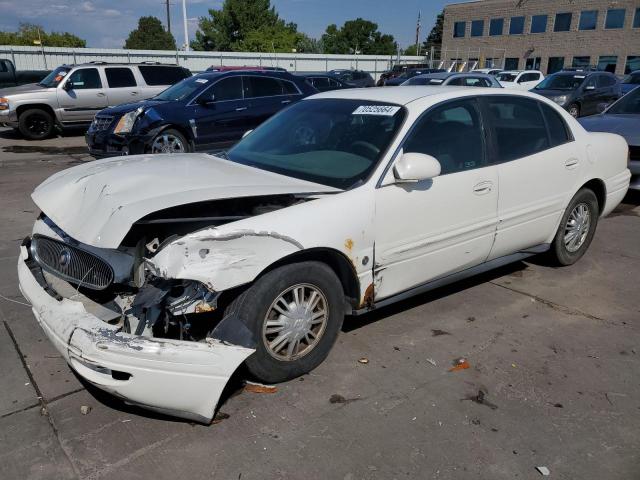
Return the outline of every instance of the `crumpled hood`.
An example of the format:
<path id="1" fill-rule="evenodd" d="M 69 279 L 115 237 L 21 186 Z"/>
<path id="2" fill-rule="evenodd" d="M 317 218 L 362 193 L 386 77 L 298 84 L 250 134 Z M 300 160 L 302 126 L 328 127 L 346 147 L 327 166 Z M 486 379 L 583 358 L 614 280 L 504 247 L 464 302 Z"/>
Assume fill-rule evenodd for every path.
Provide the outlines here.
<path id="1" fill-rule="evenodd" d="M 59 227 L 74 239 L 93 246 L 107 248 L 117 248 L 129 230 L 132 224 L 143 217 L 158 210 L 190 203 L 218 199 L 293 193 L 334 192 L 338 189 L 281 175 L 239 164 L 206 154 L 142 155 L 104 159 L 81 165 L 62 171 L 50 177 L 37 187 L 31 196 L 38 207 Z"/>
<path id="2" fill-rule="evenodd" d="M 629 145 L 640 145 L 640 115 L 632 114 L 607 114 L 603 114 L 580 118 L 578 121 L 586 130 L 594 132 L 601 132 L 614 133 L 624 137 Z"/>

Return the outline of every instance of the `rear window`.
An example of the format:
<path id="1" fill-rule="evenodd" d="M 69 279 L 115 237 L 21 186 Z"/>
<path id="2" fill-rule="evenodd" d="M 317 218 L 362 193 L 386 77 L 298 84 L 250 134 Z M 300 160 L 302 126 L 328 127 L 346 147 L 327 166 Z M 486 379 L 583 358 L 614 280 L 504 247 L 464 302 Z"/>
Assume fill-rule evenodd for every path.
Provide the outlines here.
<path id="1" fill-rule="evenodd" d="M 172 85 L 189 76 L 187 70 L 176 66 L 160 66 L 142 65 L 138 67 L 147 85 L 151 86 Z"/>
<path id="2" fill-rule="evenodd" d="M 256 97 L 266 97 L 293 94 L 299 94 L 297 87 L 293 83 L 270 77 L 246 76 L 244 78 L 245 98 Z"/>
<path id="3" fill-rule="evenodd" d="M 136 86 L 136 82 L 132 70 L 126 67 L 119 68 L 111 67 L 105 69 L 107 80 L 108 86 L 111 88 L 120 88 Z"/>

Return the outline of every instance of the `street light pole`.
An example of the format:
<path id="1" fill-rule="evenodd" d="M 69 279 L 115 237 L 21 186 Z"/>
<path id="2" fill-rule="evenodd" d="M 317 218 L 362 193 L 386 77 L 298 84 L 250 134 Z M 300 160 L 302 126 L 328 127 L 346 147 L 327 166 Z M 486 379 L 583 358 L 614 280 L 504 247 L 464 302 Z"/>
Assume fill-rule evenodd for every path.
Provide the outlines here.
<path id="1" fill-rule="evenodd" d="M 189 42 L 187 24 L 186 2 L 186 0 L 182 0 L 183 19 L 184 37 L 184 48 L 185 52 L 189 52 Z"/>

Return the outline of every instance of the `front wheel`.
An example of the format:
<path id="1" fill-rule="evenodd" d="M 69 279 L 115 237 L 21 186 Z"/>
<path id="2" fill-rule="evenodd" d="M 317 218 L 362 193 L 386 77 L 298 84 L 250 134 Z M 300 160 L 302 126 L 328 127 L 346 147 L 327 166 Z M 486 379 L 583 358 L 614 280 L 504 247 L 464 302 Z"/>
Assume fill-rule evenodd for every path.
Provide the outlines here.
<path id="1" fill-rule="evenodd" d="M 333 345 L 341 328 L 344 316 L 344 295 L 341 283 L 334 272 L 325 264 L 318 262 L 301 262 L 280 267 L 264 275 L 228 306 L 226 314 L 234 315 L 251 330 L 257 342 L 255 353 L 245 361 L 250 373 L 260 381 L 274 383 L 285 381 L 309 372 L 323 362 Z"/>
<path id="2" fill-rule="evenodd" d="M 166 129 L 161 132 L 153 139 L 149 151 L 154 154 L 161 153 L 167 153 L 171 154 L 178 153 L 184 153 L 189 151 L 189 145 L 187 139 L 178 131 L 174 129 Z"/>
<path id="3" fill-rule="evenodd" d="M 568 106 L 567 109 L 568 112 L 572 117 L 577 118 L 580 116 L 580 106 L 574 103 Z"/>
<path id="4" fill-rule="evenodd" d="M 48 111 L 37 108 L 27 110 L 20 114 L 19 119 L 19 130 L 26 139 L 33 140 L 42 140 L 48 138 L 52 135 L 54 128 L 54 121 L 52 116 Z"/>
<path id="5" fill-rule="evenodd" d="M 551 246 L 550 252 L 553 262 L 562 266 L 572 265 L 582 257 L 588 248 L 594 236 L 599 216 L 599 208 L 596 196 L 592 190 L 584 188 L 577 192 L 569 204 L 561 220 L 560 225 Z"/>

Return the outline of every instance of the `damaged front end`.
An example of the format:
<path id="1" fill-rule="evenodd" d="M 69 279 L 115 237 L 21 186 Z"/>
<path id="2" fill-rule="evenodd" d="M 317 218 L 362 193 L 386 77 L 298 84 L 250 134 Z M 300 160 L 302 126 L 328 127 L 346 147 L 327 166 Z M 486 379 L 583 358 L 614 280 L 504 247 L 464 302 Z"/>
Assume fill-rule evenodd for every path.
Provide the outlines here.
<path id="1" fill-rule="evenodd" d="M 231 300 L 235 290 L 254 278 L 233 266 L 233 251 L 213 252 L 210 241 L 217 226 L 307 201 L 314 196 L 286 194 L 202 202 L 164 209 L 146 216 L 134 223 L 118 248 L 100 248 L 82 243 L 70 237 L 43 213 L 36 223 L 32 235 L 23 242 L 18 268 L 21 292 L 31 304 L 37 320 L 56 347 L 75 371 L 89 382 L 129 403 L 160 412 L 206 423 L 212 420 L 219 399 L 228 380 L 240 364 L 255 351 L 256 340 L 248 328 L 232 315 L 225 315 L 225 307 Z M 228 276 L 234 281 L 212 282 L 207 280 L 223 273 L 219 262 L 209 261 L 216 256 L 227 258 Z M 185 274 L 184 266 L 199 259 L 204 267 L 190 275 Z M 228 244 L 227 237 L 215 239 L 222 244 Z M 241 244 L 234 244 L 238 254 L 242 255 Z M 205 275 L 203 268 L 217 270 Z M 293 250 L 298 248 L 278 239 Z"/>

